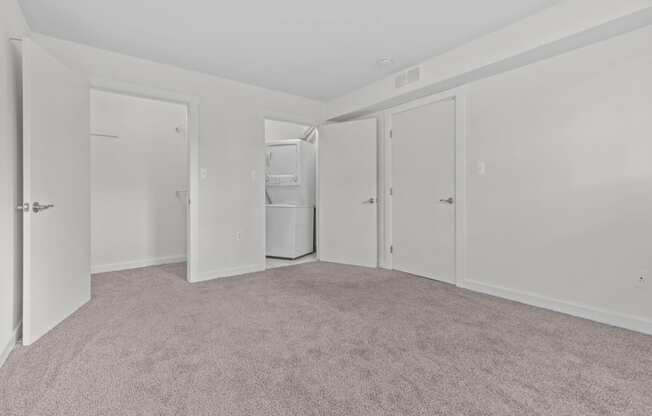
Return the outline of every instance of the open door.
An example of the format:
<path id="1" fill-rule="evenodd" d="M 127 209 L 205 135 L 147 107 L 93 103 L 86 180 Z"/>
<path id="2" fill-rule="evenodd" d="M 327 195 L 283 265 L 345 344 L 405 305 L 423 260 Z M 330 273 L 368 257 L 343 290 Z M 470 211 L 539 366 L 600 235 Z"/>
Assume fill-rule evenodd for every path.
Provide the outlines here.
<path id="1" fill-rule="evenodd" d="M 51 56 L 28 38 L 23 43 L 23 193 L 24 197 L 23 214 L 23 281 L 23 343 L 28 346 L 53 328 L 90 299 L 90 197 L 89 174 L 89 86 L 82 77 Z"/>
<path id="2" fill-rule="evenodd" d="M 319 260 L 370 267 L 377 267 L 377 136 L 375 119 L 363 120 L 332 124 L 320 127 L 319 132 L 318 168 L 319 174 L 318 246 Z"/>

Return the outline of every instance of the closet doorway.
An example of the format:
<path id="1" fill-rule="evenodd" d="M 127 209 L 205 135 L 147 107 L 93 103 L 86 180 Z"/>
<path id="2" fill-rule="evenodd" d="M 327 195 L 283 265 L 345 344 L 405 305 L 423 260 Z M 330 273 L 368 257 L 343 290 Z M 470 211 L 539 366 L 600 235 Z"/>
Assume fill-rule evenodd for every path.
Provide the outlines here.
<path id="1" fill-rule="evenodd" d="M 188 106 L 183 104 L 94 89 L 90 91 L 91 244 L 91 269 L 93 273 L 116 271 L 156 265 L 168 265 L 169 271 L 187 280 L 187 242 L 189 219 L 189 165 Z"/>

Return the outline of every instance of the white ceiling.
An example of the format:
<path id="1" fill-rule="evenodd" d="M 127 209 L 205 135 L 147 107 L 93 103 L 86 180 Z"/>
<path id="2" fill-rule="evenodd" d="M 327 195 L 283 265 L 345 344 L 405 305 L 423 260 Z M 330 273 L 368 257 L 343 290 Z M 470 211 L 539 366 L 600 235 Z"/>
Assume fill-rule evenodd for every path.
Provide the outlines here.
<path id="1" fill-rule="evenodd" d="M 30 27 L 37 32 L 93 46 L 311 98 L 326 100 L 342 95 L 390 74 L 509 24 L 553 4 L 559 0 L 373 0 L 226 0 L 20 0 Z M 381 69 L 375 62 L 382 57 L 392 57 L 395 64 Z"/>

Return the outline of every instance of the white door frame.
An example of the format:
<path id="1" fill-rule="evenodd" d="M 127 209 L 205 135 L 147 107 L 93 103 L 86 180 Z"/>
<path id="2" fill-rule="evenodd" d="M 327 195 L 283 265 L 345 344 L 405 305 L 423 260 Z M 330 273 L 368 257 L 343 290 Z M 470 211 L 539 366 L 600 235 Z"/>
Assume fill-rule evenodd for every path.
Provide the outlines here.
<path id="1" fill-rule="evenodd" d="M 314 127 L 316 130 L 317 138 L 314 144 L 315 148 L 315 211 L 314 221 L 315 223 L 315 258 L 319 261 L 319 224 L 318 220 L 319 216 L 319 164 L 318 160 L 319 144 L 319 129 L 321 126 L 320 122 L 315 120 L 309 120 L 291 114 L 270 112 L 264 114 L 261 121 L 262 129 L 262 154 L 264 159 L 265 149 L 265 120 L 270 120 L 297 124 Z M 263 241 L 266 241 L 266 213 L 263 214 Z M 263 209 L 265 209 L 266 201 L 264 194 L 266 190 L 266 183 L 263 186 Z M 266 253 L 264 250 L 262 262 L 265 266 L 265 270 L 267 270 Z"/>
<path id="2" fill-rule="evenodd" d="M 187 109 L 188 126 L 186 131 L 188 142 L 188 157 L 189 187 L 188 192 L 189 209 L 187 217 L 187 230 L 186 234 L 187 248 L 186 252 L 187 262 L 187 273 L 186 278 L 189 283 L 199 280 L 198 260 L 199 218 L 199 116 L 200 101 L 199 97 L 185 95 L 163 89 L 151 88 L 129 83 L 118 82 L 101 78 L 91 78 L 90 87 L 92 89 L 132 96 L 170 102 L 185 105 Z"/>
<path id="3" fill-rule="evenodd" d="M 455 281 L 457 286 L 463 286 L 466 273 L 466 96 L 464 87 L 442 93 L 422 98 L 390 109 L 386 111 L 385 119 L 384 144 L 385 156 L 383 162 L 385 167 L 384 171 L 385 187 L 384 191 L 385 211 L 384 223 L 385 227 L 385 236 L 383 244 L 384 256 L 386 260 L 382 266 L 388 269 L 393 269 L 393 263 L 391 249 L 393 232 L 392 215 L 392 201 L 391 192 L 393 180 L 392 167 L 392 146 L 391 142 L 392 120 L 394 115 L 411 109 L 437 102 L 451 99 L 455 101 L 455 201 Z"/>

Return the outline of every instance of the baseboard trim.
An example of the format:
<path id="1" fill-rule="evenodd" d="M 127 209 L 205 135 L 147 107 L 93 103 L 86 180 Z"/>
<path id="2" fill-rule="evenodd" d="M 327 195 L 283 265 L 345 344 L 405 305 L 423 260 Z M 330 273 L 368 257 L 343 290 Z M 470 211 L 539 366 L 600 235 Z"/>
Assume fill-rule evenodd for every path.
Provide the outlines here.
<path id="1" fill-rule="evenodd" d="M 179 256 L 174 256 L 154 258 L 115 263 L 102 265 L 94 265 L 91 269 L 92 274 L 116 271 L 132 269 L 153 266 L 175 263 L 183 262 L 187 259 L 186 255 L 177 255 Z"/>
<path id="2" fill-rule="evenodd" d="M 474 280 L 465 279 L 459 286 L 469 290 L 503 298 L 521 303 L 554 311 L 590 320 L 609 325 L 619 327 L 646 334 L 652 335 L 652 320 L 641 317 L 607 310 L 590 306 L 551 298 L 532 293 L 488 284 Z"/>
<path id="3" fill-rule="evenodd" d="M 20 322 L 14 330 L 12 335 L 5 346 L 0 354 L 0 367 L 2 367 L 6 361 L 16 345 L 19 339 L 19 335 L 22 327 L 22 322 Z"/>
<path id="4" fill-rule="evenodd" d="M 193 283 L 211 280 L 220 278 L 231 277 L 256 272 L 265 271 L 267 265 L 263 264 L 255 264 L 251 265 L 229 268 L 219 269 L 207 272 L 199 272 L 199 278 L 191 281 Z"/>

